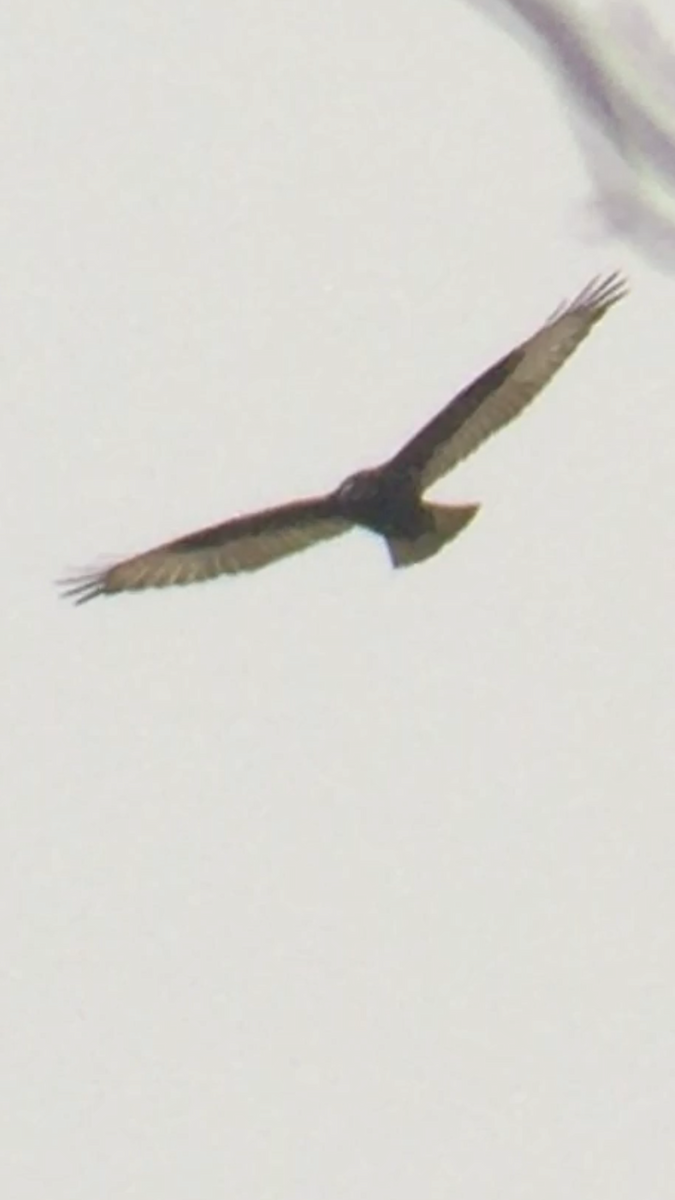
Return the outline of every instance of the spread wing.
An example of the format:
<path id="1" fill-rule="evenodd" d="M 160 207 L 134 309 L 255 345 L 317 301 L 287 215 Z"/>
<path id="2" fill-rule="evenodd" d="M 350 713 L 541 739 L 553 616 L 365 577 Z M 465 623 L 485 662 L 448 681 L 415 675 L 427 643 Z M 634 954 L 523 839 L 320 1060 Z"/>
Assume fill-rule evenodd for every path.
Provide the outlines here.
<path id="1" fill-rule="evenodd" d="M 105 594 L 187 584 L 260 568 L 348 530 L 352 524 L 337 514 L 333 500 L 329 496 L 299 501 L 233 519 L 169 542 L 100 570 L 91 570 L 62 581 L 65 595 L 71 597 L 79 604 Z"/>
<path id="2" fill-rule="evenodd" d="M 486 439 L 516 417 L 548 382 L 611 306 L 627 293 L 627 284 L 617 272 L 607 277 L 594 280 L 572 301 L 559 307 L 540 330 L 471 383 L 400 450 L 388 465 L 417 474 L 422 489 L 428 487 L 473 451 Z"/>

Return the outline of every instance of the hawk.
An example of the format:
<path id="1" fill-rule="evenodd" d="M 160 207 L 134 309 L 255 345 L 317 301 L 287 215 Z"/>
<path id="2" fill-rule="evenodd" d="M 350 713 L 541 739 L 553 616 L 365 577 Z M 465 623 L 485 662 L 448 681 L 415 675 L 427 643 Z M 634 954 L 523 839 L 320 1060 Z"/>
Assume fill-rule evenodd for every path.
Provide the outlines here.
<path id="1" fill-rule="evenodd" d="M 594 279 L 570 302 L 560 306 L 540 329 L 469 384 L 389 460 L 380 466 L 353 474 L 332 492 L 243 515 L 176 539 L 102 569 L 89 571 L 62 581 L 64 593 L 79 604 L 103 595 L 199 582 L 220 576 L 255 570 L 360 526 L 384 538 L 394 567 L 410 566 L 430 558 L 464 529 L 478 513 L 479 504 L 443 505 L 423 501 L 423 492 L 479 446 L 486 439 L 517 416 L 554 375 L 607 311 L 627 293 L 627 284 L 619 273 Z"/>

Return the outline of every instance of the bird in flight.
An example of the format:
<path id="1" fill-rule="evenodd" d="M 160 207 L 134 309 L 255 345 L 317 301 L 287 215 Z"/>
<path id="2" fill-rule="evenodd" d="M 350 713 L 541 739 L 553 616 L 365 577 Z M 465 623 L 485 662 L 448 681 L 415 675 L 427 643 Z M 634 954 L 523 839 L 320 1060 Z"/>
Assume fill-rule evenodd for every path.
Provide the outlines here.
<path id="1" fill-rule="evenodd" d="M 62 581 L 64 593 L 79 604 L 103 595 L 199 582 L 220 576 L 255 570 L 360 526 L 384 537 L 394 567 L 410 566 L 430 558 L 464 529 L 477 513 L 479 504 L 443 505 L 423 501 L 423 492 L 498 430 L 514 419 L 549 381 L 604 314 L 628 292 L 625 280 L 617 273 L 591 281 L 572 302 L 562 304 L 539 330 L 469 384 L 386 463 L 352 475 L 332 492 L 243 515 L 168 542 L 99 570 L 90 570 Z"/>

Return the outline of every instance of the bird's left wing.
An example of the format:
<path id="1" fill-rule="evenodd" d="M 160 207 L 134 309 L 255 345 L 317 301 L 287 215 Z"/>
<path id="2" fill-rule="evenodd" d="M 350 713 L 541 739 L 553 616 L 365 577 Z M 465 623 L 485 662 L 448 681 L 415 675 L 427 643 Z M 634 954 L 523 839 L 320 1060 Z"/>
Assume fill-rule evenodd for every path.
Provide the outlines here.
<path id="1" fill-rule="evenodd" d="M 428 487 L 473 451 L 487 438 L 515 418 L 547 383 L 610 307 L 627 293 L 627 285 L 621 276 L 617 273 L 594 280 L 571 302 L 560 307 L 533 336 L 496 363 L 461 392 L 395 455 L 388 465 L 417 473 L 421 488 Z"/>
<path id="2" fill-rule="evenodd" d="M 65 594 L 80 604 L 101 595 L 201 582 L 222 575 L 255 570 L 347 531 L 352 525 L 336 513 L 331 496 L 298 501 L 239 517 L 169 542 L 100 570 L 91 570 L 61 581 Z"/>

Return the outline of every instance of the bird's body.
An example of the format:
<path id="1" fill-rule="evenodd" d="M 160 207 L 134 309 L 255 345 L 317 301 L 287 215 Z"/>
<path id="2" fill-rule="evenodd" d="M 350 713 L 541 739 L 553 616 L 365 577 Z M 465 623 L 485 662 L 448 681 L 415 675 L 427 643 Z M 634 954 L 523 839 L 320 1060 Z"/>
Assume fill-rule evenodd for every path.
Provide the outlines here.
<path id="1" fill-rule="evenodd" d="M 342 514 L 354 523 L 386 537 L 393 536 L 403 536 L 414 537 L 428 527 L 429 518 L 413 473 L 384 464 L 382 467 L 360 472 L 350 477 L 339 487 L 334 495 L 336 505 Z"/>
<path id="2" fill-rule="evenodd" d="M 479 510 L 476 504 L 445 506 L 424 501 L 423 492 L 500 428 L 515 418 L 558 370 L 601 317 L 626 293 L 626 285 L 617 274 L 591 283 L 569 305 L 563 306 L 531 337 L 468 385 L 394 456 L 379 467 L 351 475 L 333 492 L 239 517 L 174 540 L 99 571 L 92 571 L 65 581 L 68 594 L 80 603 L 105 594 L 188 583 L 259 568 L 359 525 L 385 538 L 394 567 L 407 566 L 432 556 L 464 528 Z"/>

